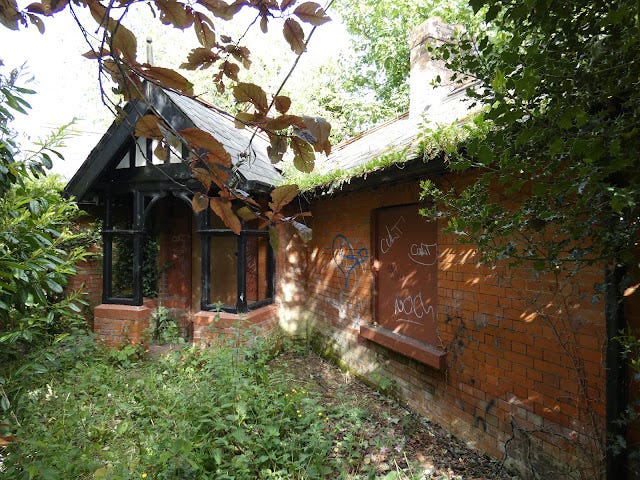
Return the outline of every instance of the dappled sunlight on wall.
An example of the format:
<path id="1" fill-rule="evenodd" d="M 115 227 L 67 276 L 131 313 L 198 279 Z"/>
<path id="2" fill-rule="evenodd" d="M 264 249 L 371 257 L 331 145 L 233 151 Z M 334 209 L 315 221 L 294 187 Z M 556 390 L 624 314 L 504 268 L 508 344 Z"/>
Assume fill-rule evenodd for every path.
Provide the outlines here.
<path id="1" fill-rule="evenodd" d="M 481 263 L 475 246 L 459 244 L 457 236 L 438 230 L 436 242 L 423 242 L 429 249 L 416 247 L 414 253 L 427 255 L 437 251 L 437 346 L 447 352 L 443 369 L 391 346 L 362 336 L 362 328 L 375 328 L 375 294 L 380 292 L 375 280 L 375 271 L 385 269 L 385 262 L 376 257 L 372 222 L 376 208 L 409 204 L 417 201 L 417 182 L 409 182 L 392 187 L 377 188 L 316 200 L 313 205 L 314 238 L 309 248 L 307 277 L 306 324 L 310 331 L 310 341 L 355 373 L 387 392 L 399 397 L 412 408 L 443 425 L 469 443 L 511 463 L 517 468 L 551 468 L 558 473 L 585 464 L 602 452 L 604 417 L 604 305 L 593 298 L 593 284 L 602 281 L 602 271 L 597 265 L 575 277 L 541 274 L 530 268 L 499 263 L 492 266 Z M 417 268 L 404 268 L 398 287 L 422 287 Z M 400 239 L 402 234 L 392 229 L 387 239 Z M 394 305 L 393 291 L 387 301 Z"/>

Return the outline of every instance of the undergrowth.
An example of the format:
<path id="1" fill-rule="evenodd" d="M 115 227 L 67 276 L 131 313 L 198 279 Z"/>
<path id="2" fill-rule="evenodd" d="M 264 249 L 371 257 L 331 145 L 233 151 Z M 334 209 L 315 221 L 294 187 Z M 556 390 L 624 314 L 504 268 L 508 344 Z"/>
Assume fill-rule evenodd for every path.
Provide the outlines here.
<path id="1" fill-rule="evenodd" d="M 155 359 L 144 358 L 139 349 L 121 350 L 121 354 L 109 353 L 95 346 L 91 337 L 66 337 L 50 350 L 40 352 L 38 358 L 23 359 L 22 367 L 1 366 L 3 403 L 0 409 L 0 435 L 13 440 L 7 447 L 0 447 L 0 477 L 16 479 L 104 478 L 113 479 L 292 479 L 346 478 L 372 478 L 375 473 L 363 460 L 358 439 L 347 432 L 357 432 L 366 414 L 352 402 L 329 406 L 321 404 L 319 393 L 294 388 L 290 373 L 269 365 L 274 353 L 273 344 L 258 338 L 247 348 L 228 345 L 205 350 L 185 348 Z"/>

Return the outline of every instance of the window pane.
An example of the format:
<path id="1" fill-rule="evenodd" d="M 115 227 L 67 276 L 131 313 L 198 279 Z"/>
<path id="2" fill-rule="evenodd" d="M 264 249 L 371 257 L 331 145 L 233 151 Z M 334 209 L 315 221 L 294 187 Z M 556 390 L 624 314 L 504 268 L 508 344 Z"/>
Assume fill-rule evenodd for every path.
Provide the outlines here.
<path id="1" fill-rule="evenodd" d="M 134 206 L 133 194 L 129 193 L 125 194 L 119 195 L 112 199 L 111 213 L 112 211 L 112 228 L 119 230 L 129 230 L 133 228 L 133 204 Z"/>
<path id="2" fill-rule="evenodd" d="M 267 298 L 268 292 L 268 282 L 269 278 L 267 257 L 268 253 L 268 239 L 264 237 L 247 236 L 246 239 L 246 248 L 245 266 L 247 303 L 250 304 Z"/>
<path id="3" fill-rule="evenodd" d="M 237 238 L 234 236 L 212 236 L 209 238 L 210 258 L 210 286 L 209 303 L 214 304 L 220 302 L 223 306 L 235 307 L 237 302 Z"/>
<path id="4" fill-rule="evenodd" d="M 152 143 L 151 148 L 152 156 L 151 154 L 152 164 L 156 165 L 160 165 L 164 164 L 164 159 L 158 157 L 155 152 L 157 151 L 159 144 L 158 140 L 153 140 Z"/>
<path id="5" fill-rule="evenodd" d="M 112 243 L 112 248 L 111 267 L 112 277 L 111 296 L 121 298 L 133 298 L 133 266 L 134 262 L 133 253 L 133 236 L 114 236 Z"/>
<path id="6" fill-rule="evenodd" d="M 142 280 L 142 293 L 144 297 L 153 298 L 158 298 L 158 287 L 159 273 L 158 266 L 159 244 L 157 235 L 146 235 L 143 237 L 142 260 L 141 270 Z"/>

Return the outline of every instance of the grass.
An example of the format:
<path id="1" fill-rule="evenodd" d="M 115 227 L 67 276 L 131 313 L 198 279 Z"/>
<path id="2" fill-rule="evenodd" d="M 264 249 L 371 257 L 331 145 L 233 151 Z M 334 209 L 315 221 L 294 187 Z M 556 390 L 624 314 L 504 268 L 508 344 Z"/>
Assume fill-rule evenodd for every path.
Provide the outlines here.
<path id="1" fill-rule="evenodd" d="M 111 352 L 96 347 L 91 337 L 68 337 L 57 344 L 13 365 L 0 366 L 0 393 L 5 399 L 0 410 L 0 438 L 19 437 L 0 450 L 0 476 L 5 478 L 46 479 L 140 479 L 271 479 L 376 478 L 375 466 L 367 461 L 367 447 L 358 433 L 367 414 L 355 398 L 332 404 L 322 403 L 320 392 L 306 390 L 294 381 L 287 368 L 272 368 L 275 344 L 257 338 L 251 348 L 236 348 L 230 345 L 204 350 L 185 348 L 156 359 L 147 359 L 141 350 L 131 347 Z M 393 446 L 394 439 L 382 436 L 375 441 Z M 387 478 L 410 478 L 395 471 Z"/>

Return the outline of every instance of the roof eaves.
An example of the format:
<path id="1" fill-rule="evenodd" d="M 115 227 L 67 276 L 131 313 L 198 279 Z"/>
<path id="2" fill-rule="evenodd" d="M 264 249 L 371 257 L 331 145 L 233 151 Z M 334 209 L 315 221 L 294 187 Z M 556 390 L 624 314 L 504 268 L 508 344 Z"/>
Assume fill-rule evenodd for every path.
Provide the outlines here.
<path id="1" fill-rule="evenodd" d="M 80 202 L 112 158 L 129 138 L 138 119 L 146 113 L 147 105 L 137 99 L 126 104 L 124 108 L 124 117 L 114 121 L 64 188 L 63 195 L 68 198 L 73 196 Z"/>
<path id="2" fill-rule="evenodd" d="M 448 172 L 444 154 L 442 153 L 426 161 L 421 156 L 415 156 L 409 160 L 388 165 L 384 167 L 355 174 L 347 178 L 340 179 L 323 184 L 301 193 L 302 196 L 308 200 L 333 197 L 338 195 L 380 186 L 403 182 L 421 176 L 436 176 Z"/>

